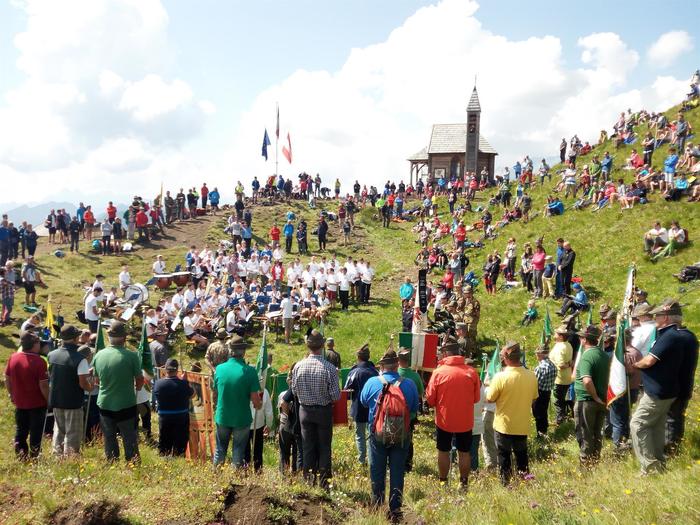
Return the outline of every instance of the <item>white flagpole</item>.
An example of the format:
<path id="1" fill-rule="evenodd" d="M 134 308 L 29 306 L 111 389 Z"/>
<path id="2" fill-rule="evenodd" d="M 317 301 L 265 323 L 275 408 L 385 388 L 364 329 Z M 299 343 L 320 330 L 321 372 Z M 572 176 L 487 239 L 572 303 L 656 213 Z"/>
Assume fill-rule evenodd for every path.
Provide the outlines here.
<path id="1" fill-rule="evenodd" d="M 276 135 L 275 148 L 275 173 L 276 179 L 279 175 L 278 168 L 278 151 L 279 129 L 279 106 L 277 102 L 276 122 L 275 135 Z"/>

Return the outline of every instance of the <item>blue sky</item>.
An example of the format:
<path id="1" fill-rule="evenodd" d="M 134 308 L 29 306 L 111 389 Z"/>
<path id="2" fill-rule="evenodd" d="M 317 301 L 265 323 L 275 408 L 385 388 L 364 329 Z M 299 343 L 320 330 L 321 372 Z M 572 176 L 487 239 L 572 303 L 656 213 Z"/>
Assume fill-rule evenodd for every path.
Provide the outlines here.
<path id="1" fill-rule="evenodd" d="M 73 0 L 53 3 L 36 0 L 13 0 L 0 3 L 0 117 L 4 108 L 19 120 L 37 97 L 48 97 L 47 105 L 27 120 L 48 131 L 35 144 L 25 143 L 7 131 L 15 143 L 0 152 L 0 175 L 29 173 L 51 181 L 58 174 L 107 170 L 106 179 L 133 172 L 135 180 L 147 173 L 167 174 L 169 169 L 189 174 L 218 170 L 229 172 L 241 165 L 246 174 L 264 175 L 271 168 L 261 163 L 257 150 L 263 127 L 273 127 L 274 100 L 282 100 L 283 129 L 292 130 L 299 161 L 288 170 L 323 170 L 348 179 L 362 177 L 371 167 L 400 177 L 405 157 L 425 144 L 431 122 L 461 119 L 474 74 L 478 73 L 485 131 L 507 165 L 521 154 L 543 155 L 555 136 L 604 126 L 622 105 L 657 106 L 675 101 L 681 84 L 698 67 L 697 48 L 651 60 L 647 50 L 665 33 L 684 30 L 693 47 L 698 18 L 696 2 L 571 2 L 484 0 L 476 11 L 466 0 L 447 0 L 441 3 L 411 0 L 299 1 L 129 0 Z M 392 140 L 380 149 L 360 140 L 370 128 L 383 128 Z M 452 54 L 451 71 L 433 71 L 443 54 Z M 111 107 L 95 93 L 97 85 L 115 95 Z M 351 153 L 340 157 L 333 141 L 341 136 Z M 32 148 L 50 152 L 41 162 L 31 163 Z M 17 67 L 19 57 L 29 58 L 34 68 L 30 73 Z M 15 37 L 24 32 L 30 44 L 19 50 Z M 124 59 L 115 58 L 113 48 L 124 45 Z M 507 112 L 517 125 L 498 117 Z M 601 115 L 595 123 L 589 113 Z M 35 139 L 31 128 L 25 136 Z"/>

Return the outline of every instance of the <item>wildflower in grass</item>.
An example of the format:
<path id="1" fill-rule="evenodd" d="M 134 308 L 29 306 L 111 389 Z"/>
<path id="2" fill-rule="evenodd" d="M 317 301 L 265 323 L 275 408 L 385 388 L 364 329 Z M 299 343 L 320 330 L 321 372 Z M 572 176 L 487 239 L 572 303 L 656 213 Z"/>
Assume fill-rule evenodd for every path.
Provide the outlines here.
<path id="1" fill-rule="evenodd" d="M 625 489 L 624 492 L 626 495 L 630 495 L 632 494 L 632 490 L 629 489 Z"/>

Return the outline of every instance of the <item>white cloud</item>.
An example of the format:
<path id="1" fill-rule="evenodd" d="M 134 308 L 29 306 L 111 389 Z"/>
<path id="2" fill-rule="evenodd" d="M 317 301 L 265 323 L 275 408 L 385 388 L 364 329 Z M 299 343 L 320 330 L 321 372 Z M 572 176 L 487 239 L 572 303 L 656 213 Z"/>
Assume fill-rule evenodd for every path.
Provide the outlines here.
<path id="1" fill-rule="evenodd" d="M 580 62 L 565 60 L 560 39 L 552 35 L 514 40 L 483 27 L 478 19 L 478 4 L 467 0 L 447 0 L 418 10 L 378 44 L 352 50 L 338 71 L 297 71 L 262 92 L 250 103 L 223 146 L 213 147 L 205 153 L 191 151 L 188 142 L 216 110 L 216 101 L 197 99 L 183 72 L 178 79 L 168 74 L 172 60 L 167 37 L 168 15 L 158 0 L 72 0 L 68 7 L 49 0 L 24 0 L 28 28 L 15 39 L 21 55 L 17 65 L 28 76 L 24 83 L 6 95 L 0 106 L 0 176 L 5 180 L 33 180 L 33 198 L 39 200 L 85 192 L 85 200 L 111 198 L 119 202 L 135 192 L 155 196 L 162 180 L 172 189 L 205 181 L 221 189 L 224 200 L 229 199 L 235 178 L 264 177 L 274 172 L 274 152 L 267 163 L 259 156 L 264 126 L 273 139 L 275 104 L 280 103 L 282 136 L 291 131 L 295 162 L 290 167 L 280 154 L 281 173 L 319 172 L 327 186 L 338 176 L 346 187 L 355 180 L 378 185 L 389 179 L 408 179 L 407 157 L 427 145 L 432 123 L 463 121 L 476 74 L 482 107 L 482 132 L 500 153 L 496 165 L 512 164 L 517 156 L 555 153 L 562 136 L 594 140 L 602 127 L 609 128 L 621 109 L 663 109 L 683 98 L 685 83 L 669 76 L 658 77 L 651 85 L 631 89 L 627 81 L 639 62 L 639 54 L 614 33 L 595 33 L 579 37 Z M 13 188 L 0 200 L 14 198 Z"/>
<path id="2" fill-rule="evenodd" d="M 647 57 L 650 63 L 656 66 L 663 67 L 669 66 L 675 62 L 675 60 L 683 54 L 693 50 L 693 39 L 688 32 L 680 30 L 674 30 L 663 34 L 652 44 L 647 53 Z"/>
<path id="3" fill-rule="evenodd" d="M 64 197 L 89 188 L 98 180 L 103 184 L 112 179 L 115 184 L 105 190 L 130 193 L 161 163 L 160 157 L 179 156 L 188 141 L 200 132 L 207 116 L 216 110 L 211 102 L 197 99 L 187 81 L 168 76 L 172 59 L 167 36 L 168 16 L 160 0 L 19 0 L 14 4 L 26 14 L 26 28 L 13 39 L 19 53 L 17 68 L 26 75 L 21 84 L 5 93 L 0 105 L 0 174 L 15 180 L 31 179 L 36 182 L 32 196 L 37 199 L 53 198 L 65 191 Z M 0 195 L 0 202 L 9 198 Z"/>

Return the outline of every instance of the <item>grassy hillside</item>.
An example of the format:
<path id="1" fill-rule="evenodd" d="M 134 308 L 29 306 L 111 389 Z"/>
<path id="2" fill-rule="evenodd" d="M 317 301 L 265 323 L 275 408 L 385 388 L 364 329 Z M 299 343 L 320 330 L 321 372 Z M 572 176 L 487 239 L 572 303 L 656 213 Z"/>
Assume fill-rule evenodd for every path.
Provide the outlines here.
<path id="1" fill-rule="evenodd" d="M 105 465 L 100 445 L 87 447 L 83 459 L 58 462 L 47 456 L 31 466 L 16 463 L 12 453 L 13 415 L 8 400 L 0 404 L 0 469 L 5 474 L 0 482 L 0 523 L 46 523 L 58 508 L 86 524 L 85 509 L 104 522 L 115 513 L 134 523 L 209 523 L 237 519 L 249 523 L 306 523 L 310 522 L 385 523 L 382 516 L 369 510 L 369 475 L 354 462 L 354 437 L 347 428 L 335 428 L 333 489 L 327 498 L 297 482 L 283 482 L 276 470 L 276 448 L 273 442 L 267 443 L 263 475 L 246 477 L 227 468 L 220 471 L 183 460 L 164 461 L 149 447 L 142 445 L 143 462 L 140 466 Z M 406 520 L 410 523 L 700 523 L 700 508 L 694 504 L 700 473 L 700 404 L 695 398 L 688 410 L 687 444 L 666 475 L 641 479 L 633 456 L 616 457 L 607 443 L 601 465 L 588 471 L 579 469 L 572 424 L 563 425 L 546 441 L 531 441 L 534 479 L 513 489 L 503 489 L 494 476 L 476 475 L 467 494 L 457 491 L 455 480 L 448 488 L 438 486 L 431 416 L 422 416 L 416 435 L 416 468 L 406 479 Z M 628 264 L 638 264 L 638 285 L 648 291 L 652 303 L 666 296 L 682 296 L 688 326 L 700 334 L 700 297 L 695 286 L 681 287 L 672 276 L 681 266 L 700 260 L 700 244 L 693 242 L 674 257 L 652 264 L 642 254 L 642 235 L 656 218 L 665 222 L 678 218 L 694 240 L 700 231 L 700 214 L 694 203 L 666 203 L 656 194 L 650 204 L 621 212 L 617 206 L 599 211 L 567 211 L 562 217 L 544 218 L 540 215 L 528 224 L 510 224 L 482 249 L 471 251 L 471 267 L 480 271 L 485 254 L 497 249 L 503 253 L 508 236 L 516 237 L 519 246 L 544 235 L 546 249 L 552 253 L 557 236 L 569 240 L 578 254 L 575 270 L 597 303 L 620 304 Z M 348 255 L 369 258 L 378 270 L 371 305 L 331 314 L 325 333 L 335 338 L 345 366 L 352 363 L 355 349 L 368 341 L 375 357 L 389 345 L 389 334 L 401 330 L 398 286 L 405 275 L 415 275 L 413 261 L 417 248 L 408 223 L 396 223 L 384 230 L 372 208 L 360 213 L 351 245 L 341 247 L 337 228 L 331 227 L 329 250 L 343 260 Z M 172 239 L 125 257 L 69 256 L 60 260 L 46 253 L 38 259 L 50 288 L 39 293 L 41 302 L 49 295 L 70 322 L 80 305 L 82 284 L 91 282 L 97 272 L 106 274 L 108 283 L 115 283 L 120 265 L 127 261 L 137 282 L 147 280 L 155 252 L 164 254 L 169 268 L 182 261 L 190 238 L 213 243 L 222 238 L 223 218 L 209 218 L 199 223 L 181 226 Z M 488 297 L 478 292 L 483 314 L 479 328 L 481 343 L 488 349 L 494 338 L 524 340 L 530 362 L 541 328 L 541 321 L 526 329 L 517 326 L 529 296 L 518 289 Z M 317 213 L 300 203 L 254 209 L 254 230 L 261 235 L 290 208 L 311 221 Z M 275 367 L 290 363 L 305 355 L 300 337 L 290 346 L 276 343 L 273 335 L 269 345 L 276 356 Z M 4 364 L 16 343 L 16 329 L 2 328 L 0 332 L 0 363 Z M 535 188 L 533 209 L 542 210 L 549 188 Z M 700 113 L 697 109 L 687 115 L 694 128 L 700 130 Z M 629 146 L 616 152 L 618 170 L 629 153 Z M 655 153 L 656 163 L 662 163 L 666 147 Z M 321 509 L 322 515 L 307 513 L 310 508 Z M 317 248 L 314 238 L 310 237 L 310 248 Z M 559 304 L 550 301 L 551 313 Z"/>

